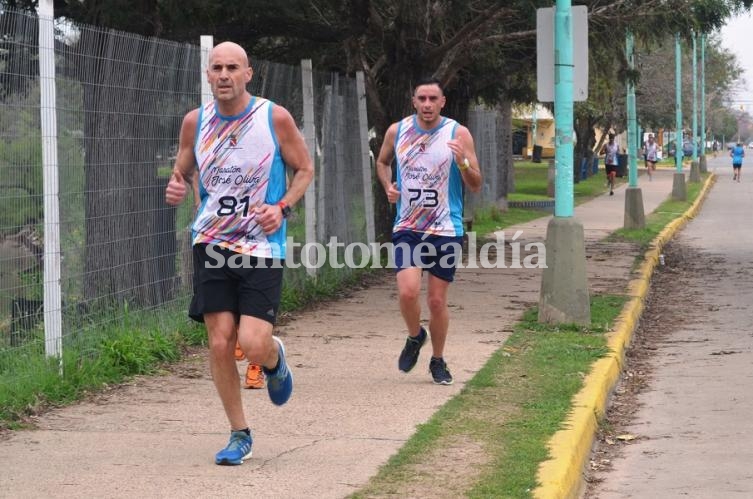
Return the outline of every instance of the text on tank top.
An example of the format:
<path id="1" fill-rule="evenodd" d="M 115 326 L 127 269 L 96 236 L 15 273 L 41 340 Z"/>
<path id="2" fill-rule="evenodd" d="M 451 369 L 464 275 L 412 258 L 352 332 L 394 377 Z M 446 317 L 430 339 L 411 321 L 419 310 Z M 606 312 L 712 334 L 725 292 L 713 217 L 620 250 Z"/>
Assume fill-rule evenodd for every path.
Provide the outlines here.
<path id="1" fill-rule="evenodd" d="M 195 147 L 201 203 L 192 227 L 194 244 L 214 244 L 247 255 L 269 258 L 285 258 L 285 220 L 277 232 L 267 236 L 257 222 L 255 208 L 263 204 L 276 204 L 286 191 L 285 165 L 281 157 L 272 122 L 273 102 L 253 96 L 248 106 L 241 114 L 229 117 L 218 114 L 213 101 L 201 107 Z"/>
<path id="2" fill-rule="evenodd" d="M 462 192 L 462 180 L 451 149 L 447 145 L 447 141 L 453 139 L 458 123 L 444 116 L 435 128 L 427 131 L 420 128 L 417 123 L 416 116 L 412 115 L 403 119 L 399 124 L 395 144 L 397 167 L 397 180 L 400 196 L 397 205 L 397 213 L 393 232 L 404 230 L 447 236 L 463 236 L 462 213 L 463 209 Z"/>

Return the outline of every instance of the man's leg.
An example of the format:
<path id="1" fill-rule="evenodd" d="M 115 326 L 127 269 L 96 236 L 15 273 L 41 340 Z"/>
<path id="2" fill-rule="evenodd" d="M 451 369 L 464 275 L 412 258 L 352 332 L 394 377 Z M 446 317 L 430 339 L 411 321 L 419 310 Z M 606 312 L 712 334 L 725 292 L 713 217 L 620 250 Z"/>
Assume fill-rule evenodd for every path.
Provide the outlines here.
<path id="1" fill-rule="evenodd" d="M 449 325 L 449 313 L 447 305 L 447 294 L 450 283 L 431 274 L 429 276 L 427 301 L 430 313 L 429 330 L 430 328 L 433 356 L 437 358 L 442 358 Z"/>
<path id="2" fill-rule="evenodd" d="M 409 337 L 417 337 L 420 332 L 420 321 L 421 309 L 419 301 L 421 288 L 422 269 L 417 267 L 410 267 L 399 271 L 396 275 L 399 299 L 400 310 L 408 330 Z"/>
<path id="3" fill-rule="evenodd" d="M 429 279 L 428 294 L 428 301 L 430 312 L 430 326 L 433 354 L 429 364 L 429 369 L 435 384 L 444 385 L 451 385 L 454 381 L 452 376 L 443 357 L 444 349 L 448 332 L 449 320 L 449 314 L 447 304 L 447 291 L 449 286 L 449 282 L 434 275 L 430 275 Z"/>
<path id="4" fill-rule="evenodd" d="M 240 381 L 234 357 L 234 353 L 236 341 L 236 323 L 234 314 L 230 312 L 216 312 L 203 314 L 208 333 L 210 360 L 210 367 L 214 383 L 232 430 L 240 430 L 248 427 L 243 410 L 240 392 Z"/>
<path id="5" fill-rule="evenodd" d="M 239 328 L 239 340 L 249 362 L 263 367 L 269 396 L 271 401 L 276 405 L 283 405 L 289 400 L 293 389 L 293 376 L 285 360 L 285 354 L 281 339 L 272 336 L 273 328 L 273 323 L 252 316 L 242 315 Z"/>
<path id="6" fill-rule="evenodd" d="M 272 337 L 273 325 L 269 322 L 252 316 L 241 315 L 238 331 L 238 341 L 249 363 L 263 366 L 269 369 L 273 369 L 277 366 L 278 358 L 278 346 Z"/>
<path id="7" fill-rule="evenodd" d="M 419 300 L 422 273 L 422 269 L 417 267 L 408 267 L 399 271 L 396 275 L 401 313 L 408 330 L 408 337 L 398 359 L 398 369 L 403 372 L 410 372 L 416 364 L 422 347 L 426 341 L 427 333 L 420 325 L 421 310 Z"/>

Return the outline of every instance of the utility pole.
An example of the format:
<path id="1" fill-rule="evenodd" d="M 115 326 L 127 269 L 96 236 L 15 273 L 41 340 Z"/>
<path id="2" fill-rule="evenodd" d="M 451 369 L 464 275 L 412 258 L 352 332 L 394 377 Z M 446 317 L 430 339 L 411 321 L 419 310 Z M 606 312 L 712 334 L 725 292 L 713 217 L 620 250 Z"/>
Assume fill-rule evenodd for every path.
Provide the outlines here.
<path id="1" fill-rule="evenodd" d="M 693 84 L 692 105 L 692 152 L 691 168 L 689 178 L 689 182 L 695 183 L 700 182 L 700 173 L 698 159 L 698 122 L 697 117 L 698 113 L 697 108 L 698 95 L 697 86 L 697 36 L 694 30 L 692 37 L 692 70 L 693 76 L 692 80 Z"/>
<path id="2" fill-rule="evenodd" d="M 700 67 L 701 79 L 701 96 L 700 100 L 701 104 L 701 124 L 700 128 L 701 134 L 701 152 L 699 162 L 699 169 L 701 173 L 705 173 L 708 171 L 706 153 L 706 110 L 705 81 L 705 48 L 706 36 L 703 32 L 700 37 L 700 45 L 701 63 Z"/>
<path id="3" fill-rule="evenodd" d="M 682 78 L 681 49 L 679 32 L 675 36 L 675 66 L 676 102 L 675 106 L 676 118 L 676 142 L 675 155 L 676 171 L 673 177 L 673 184 L 672 195 L 673 199 L 684 201 L 687 197 L 686 187 L 684 174 L 682 170 L 683 166 L 683 137 L 682 114 Z"/>
<path id="4" fill-rule="evenodd" d="M 636 109 L 635 82 L 629 78 L 626 82 L 627 96 L 626 100 L 627 106 L 628 154 L 628 173 L 629 185 L 626 191 L 624 219 L 624 229 L 645 228 L 645 216 L 641 190 L 638 186 L 637 163 L 638 135 Z M 626 57 L 631 74 L 634 67 L 634 36 L 629 30 L 626 35 Z"/>
<path id="5" fill-rule="evenodd" d="M 556 169 L 555 212 L 547 227 L 546 245 L 547 255 L 547 265 L 542 276 L 538 321 L 551 324 L 562 323 L 590 324 L 591 319 L 586 268 L 585 245 L 583 225 L 573 217 L 573 171 L 574 135 L 573 131 L 574 105 L 573 74 L 574 60 L 571 0 L 557 0 L 554 15 L 554 64 L 555 88 L 554 97 L 555 119 L 555 155 Z"/>

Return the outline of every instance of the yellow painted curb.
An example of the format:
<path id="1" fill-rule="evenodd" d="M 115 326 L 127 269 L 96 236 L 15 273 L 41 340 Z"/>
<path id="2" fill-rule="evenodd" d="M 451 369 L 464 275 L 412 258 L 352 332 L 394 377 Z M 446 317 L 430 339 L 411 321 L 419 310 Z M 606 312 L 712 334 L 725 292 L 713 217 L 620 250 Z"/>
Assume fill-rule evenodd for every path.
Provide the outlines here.
<path id="1" fill-rule="evenodd" d="M 532 493 L 533 497 L 543 499 L 577 498 L 583 490 L 583 473 L 589 457 L 599 422 L 604 413 L 608 399 L 619 378 L 623 366 L 625 352 L 643 310 L 645 298 L 649 290 L 650 280 L 664 245 L 697 214 L 716 178 L 712 172 L 707 179 L 695 202 L 684 214 L 667 225 L 651 243 L 644 256 L 644 260 L 639 271 L 640 276 L 629 283 L 628 292 L 631 297 L 616 320 L 614 331 L 609 334 L 608 345 L 611 353 L 595 362 L 585 379 L 583 387 L 574 397 L 571 404 L 571 411 L 562 428 L 552 436 L 547 446 L 550 458 L 539 466 L 537 476 L 539 485 Z"/>

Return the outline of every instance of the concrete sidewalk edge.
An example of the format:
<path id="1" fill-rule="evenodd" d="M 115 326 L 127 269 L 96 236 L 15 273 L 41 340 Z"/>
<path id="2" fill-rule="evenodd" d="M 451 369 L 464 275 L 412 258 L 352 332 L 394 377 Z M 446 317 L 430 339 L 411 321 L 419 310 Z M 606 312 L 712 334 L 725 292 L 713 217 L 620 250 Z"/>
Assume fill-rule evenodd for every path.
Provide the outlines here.
<path id="1" fill-rule="evenodd" d="M 589 457 L 600 419 L 603 417 L 610 394 L 616 385 L 624 364 L 625 353 L 643 311 L 645 299 L 649 290 L 651 277 L 663 248 L 698 212 L 717 177 L 712 172 L 707 179 L 698 197 L 688 210 L 664 228 L 651 243 L 644 255 L 644 260 L 639 271 L 640 277 L 630 282 L 628 295 L 632 297 L 626 304 L 617 319 L 614 330 L 609 334 L 608 345 L 611 353 L 593 364 L 591 371 L 585 378 L 583 387 L 574 397 L 571 405 L 572 409 L 561 430 L 557 431 L 547 443 L 550 459 L 540 464 L 537 474 L 538 481 L 541 485 L 533 491 L 533 497 L 545 499 L 576 498 L 581 494 L 583 487 L 583 473 Z"/>

